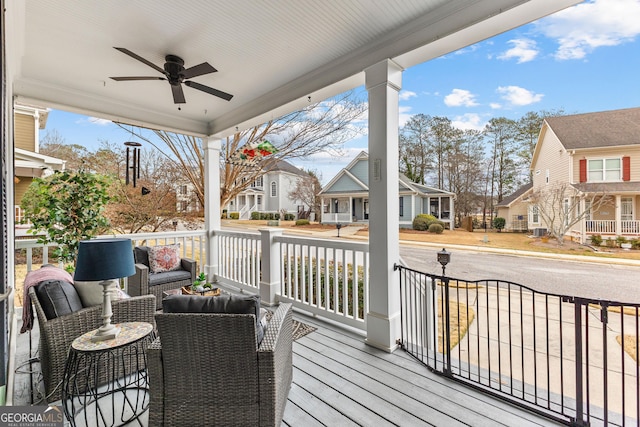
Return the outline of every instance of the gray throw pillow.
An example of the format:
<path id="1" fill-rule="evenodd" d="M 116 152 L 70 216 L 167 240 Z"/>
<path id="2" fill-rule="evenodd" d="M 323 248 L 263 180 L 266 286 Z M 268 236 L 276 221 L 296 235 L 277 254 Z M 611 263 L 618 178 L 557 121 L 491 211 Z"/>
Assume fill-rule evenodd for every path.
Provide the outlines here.
<path id="1" fill-rule="evenodd" d="M 49 320 L 77 311 L 83 308 L 80 298 L 75 288 L 72 284 L 62 280 L 45 280 L 36 285 L 35 289 L 38 300 L 46 316 Z"/>
<path id="2" fill-rule="evenodd" d="M 256 327 L 258 344 L 262 341 L 264 334 L 264 328 L 260 321 L 260 298 L 256 295 L 249 296 L 243 295 L 231 295 L 224 294 L 214 297 L 207 297 L 195 295 L 170 295 L 164 298 L 162 302 L 164 313 L 216 313 L 239 314 L 254 314 L 256 321 Z"/>
<path id="3" fill-rule="evenodd" d="M 142 264 L 148 267 L 150 266 L 149 261 L 149 247 L 145 246 L 134 247 L 134 255 L 135 263 L 138 264 Z"/>

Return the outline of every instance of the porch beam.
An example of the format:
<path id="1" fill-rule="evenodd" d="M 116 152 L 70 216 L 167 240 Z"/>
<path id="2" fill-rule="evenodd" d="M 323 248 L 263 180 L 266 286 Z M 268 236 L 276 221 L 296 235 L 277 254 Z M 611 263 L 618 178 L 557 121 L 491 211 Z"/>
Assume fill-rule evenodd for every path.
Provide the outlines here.
<path id="1" fill-rule="evenodd" d="M 207 232 L 207 243 L 206 260 L 201 260 L 201 262 L 206 261 L 205 266 L 205 271 L 210 281 L 216 281 L 219 273 L 218 256 L 219 251 L 218 248 L 219 242 L 218 237 L 214 235 L 214 231 L 221 230 L 220 182 L 220 154 L 222 143 L 221 139 L 209 138 L 203 138 L 205 175 L 204 195 L 205 197 L 204 209 L 205 219 L 205 228 Z"/>
<path id="2" fill-rule="evenodd" d="M 400 311 L 399 278 L 393 267 L 399 260 L 399 175 L 398 166 L 399 92 L 401 88 L 402 68 L 391 60 L 384 60 L 366 69 L 365 72 L 369 103 L 368 115 L 369 131 L 369 195 L 370 211 L 374 213 L 369 220 L 370 275 L 369 308 L 366 317 L 367 344 L 392 353 L 397 347 L 397 340 L 400 336 Z"/>

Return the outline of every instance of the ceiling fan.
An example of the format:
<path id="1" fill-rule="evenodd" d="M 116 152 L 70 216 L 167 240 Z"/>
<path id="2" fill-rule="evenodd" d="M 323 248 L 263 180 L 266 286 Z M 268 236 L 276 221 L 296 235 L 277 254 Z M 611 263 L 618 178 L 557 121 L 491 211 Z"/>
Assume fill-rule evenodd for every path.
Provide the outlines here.
<path id="1" fill-rule="evenodd" d="M 175 55 L 166 55 L 165 60 L 164 69 L 147 60 L 125 48 L 117 47 L 113 47 L 117 50 L 145 64 L 163 74 L 165 77 L 140 76 L 120 77 L 109 77 L 116 81 L 151 80 L 167 80 L 171 86 L 172 93 L 175 104 L 179 104 L 186 103 L 182 87 L 183 82 L 187 86 L 221 98 L 228 101 L 233 97 L 233 95 L 190 80 L 189 79 L 206 74 L 217 72 L 215 68 L 206 62 L 185 69 L 183 60 L 179 57 Z"/>

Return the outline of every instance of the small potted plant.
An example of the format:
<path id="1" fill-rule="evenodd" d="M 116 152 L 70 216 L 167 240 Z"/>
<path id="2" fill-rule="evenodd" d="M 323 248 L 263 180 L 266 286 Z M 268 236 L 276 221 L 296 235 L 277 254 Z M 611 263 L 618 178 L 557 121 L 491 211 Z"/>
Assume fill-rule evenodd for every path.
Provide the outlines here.
<path id="1" fill-rule="evenodd" d="M 196 278 L 191 287 L 191 291 L 194 292 L 204 292 L 206 287 L 206 284 L 210 289 L 211 285 L 207 283 L 206 277 L 206 273 L 202 272 L 196 277 Z"/>

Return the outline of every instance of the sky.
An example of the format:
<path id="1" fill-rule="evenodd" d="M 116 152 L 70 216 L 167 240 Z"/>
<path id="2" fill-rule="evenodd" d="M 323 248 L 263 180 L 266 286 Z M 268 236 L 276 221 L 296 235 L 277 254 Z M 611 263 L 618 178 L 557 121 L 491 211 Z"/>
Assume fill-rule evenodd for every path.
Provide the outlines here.
<path id="1" fill-rule="evenodd" d="M 457 128 L 481 130 L 491 118 L 504 117 L 517 120 L 529 111 L 563 110 L 565 114 L 571 114 L 640 107 L 640 0 L 590 0 L 532 23 L 403 71 L 400 95 L 400 126 L 404 125 L 412 115 L 419 114 L 448 117 Z M 78 144 L 94 149 L 99 147 L 99 141 L 120 142 L 130 139 L 130 134 L 108 121 L 52 109 L 49 115 L 45 132 L 56 130 L 67 143 Z M 346 143 L 340 157 L 323 152 L 309 159 L 291 161 L 297 167 L 321 171 L 322 183 L 327 183 L 360 152 L 367 149 L 367 139 L 365 134 Z"/>

